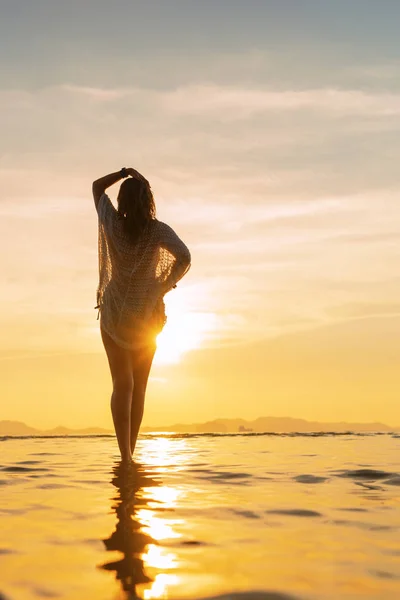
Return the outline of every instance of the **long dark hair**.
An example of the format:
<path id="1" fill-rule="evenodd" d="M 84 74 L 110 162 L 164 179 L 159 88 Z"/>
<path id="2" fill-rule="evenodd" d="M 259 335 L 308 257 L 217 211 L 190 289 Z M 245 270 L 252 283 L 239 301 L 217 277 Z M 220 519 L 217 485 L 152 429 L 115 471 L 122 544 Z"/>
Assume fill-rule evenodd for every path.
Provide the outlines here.
<path id="1" fill-rule="evenodd" d="M 117 199 L 118 203 L 118 211 L 123 221 L 124 230 L 132 241 L 136 241 L 147 228 L 156 215 L 156 209 L 153 194 L 149 183 L 145 178 L 141 179 L 129 177 L 121 184 Z"/>

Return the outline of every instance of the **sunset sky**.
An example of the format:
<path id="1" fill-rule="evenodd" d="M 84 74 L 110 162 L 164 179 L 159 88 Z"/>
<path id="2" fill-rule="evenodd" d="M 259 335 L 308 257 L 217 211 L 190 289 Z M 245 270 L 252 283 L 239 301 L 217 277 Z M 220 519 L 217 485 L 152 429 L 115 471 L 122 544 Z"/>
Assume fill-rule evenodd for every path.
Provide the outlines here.
<path id="1" fill-rule="evenodd" d="M 169 320 L 162 337 L 150 381 L 144 425 L 197 422 L 222 417 L 290 416 L 322 421 L 381 421 L 399 427 L 400 299 L 400 50 L 399 41 L 400 3 L 395 0 L 258 0 L 102 1 L 0 1 L 0 190 L 1 289 L 0 386 L 0 419 L 21 420 L 32 426 L 112 427 L 109 399 L 111 383 L 94 308 L 97 282 L 97 218 L 91 194 L 92 180 L 128 165 L 140 170 L 151 182 L 160 219 L 170 224 L 191 249 L 192 267 L 186 278 L 166 297 Z M 108 191 L 115 200 L 117 186 Z"/>

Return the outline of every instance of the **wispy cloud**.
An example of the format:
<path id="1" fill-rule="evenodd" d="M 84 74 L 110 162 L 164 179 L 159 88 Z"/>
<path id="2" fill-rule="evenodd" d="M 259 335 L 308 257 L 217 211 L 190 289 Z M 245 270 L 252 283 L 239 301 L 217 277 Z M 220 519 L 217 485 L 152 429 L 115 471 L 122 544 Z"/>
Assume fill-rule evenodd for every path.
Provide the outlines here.
<path id="1" fill-rule="evenodd" d="M 52 348 L 54 327 L 43 315 L 59 320 L 58 336 L 72 347 L 77 329 L 83 346 L 92 343 L 86 328 L 91 314 L 97 278 L 96 243 L 96 216 L 89 188 L 93 178 L 129 162 L 148 171 L 156 197 L 159 218 L 172 224 L 192 249 L 193 270 L 179 292 L 186 293 L 188 309 L 217 315 L 222 341 L 242 334 L 256 338 L 343 318 L 329 308 L 364 301 L 379 305 L 389 296 L 394 304 L 400 296 L 400 286 L 388 281 L 398 266 L 393 239 L 399 217 L 398 198 L 398 143 L 394 131 L 400 127 L 400 95 L 380 90 L 277 87 L 196 83 L 163 89 L 139 85 L 135 87 L 59 85 L 28 92 L 23 90 L 0 92 L 0 118 L 4 149 L 0 171 L 2 238 L 7 240 L 7 254 L 3 252 L 4 291 L 15 319 L 31 314 L 32 343 Z M 23 322 L 18 331 L 23 339 Z"/>
<path id="2" fill-rule="evenodd" d="M 88 98 L 100 101 L 114 101 L 126 96 L 127 94 L 126 90 L 120 89 L 113 89 L 101 88 L 86 86 L 81 86 L 70 84 L 65 84 L 58 87 L 63 91 L 73 94 L 77 94 Z"/>
<path id="3" fill-rule="evenodd" d="M 224 112 L 225 117 L 228 110 L 228 116 L 237 118 L 246 117 L 256 113 L 270 112 L 310 110 L 328 112 L 333 115 L 392 116 L 400 116 L 400 94 L 367 93 L 358 90 L 334 89 L 286 90 L 279 91 L 264 89 L 255 89 L 200 85 L 184 87 L 163 95 L 162 102 L 169 110 L 181 113 L 191 113 Z"/>
<path id="4" fill-rule="evenodd" d="M 107 103 L 131 100 L 145 101 L 150 102 L 171 113 L 190 114 L 220 113 L 221 118 L 247 118 L 256 114 L 270 112 L 317 111 L 329 113 L 333 116 L 349 115 L 356 116 L 370 116 L 387 117 L 400 115 L 400 94 L 375 91 L 368 92 L 357 89 L 323 88 L 299 89 L 276 89 L 209 84 L 190 84 L 170 90 L 158 90 L 138 87 L 126 88 L 101 88 L 64 84 L 55 90 Z M 370 71 L 383 77 L 398 71 L 392 66 L 385 69 L 374 68 Z M 13 101 L 27 99 L 27 92 L 21 92 L 20 98 L 16 90 L 11 95 Z"/>
<path id="5" fill-rule="evenodd" d="M 56 96 L 60 98 L 64 95 L 65 99 L 75 96 L 104 103 L 120 102 L 134 99 L 157 104 L 162 108 L 172 113 L 197 114 L 228 111 L 236 110 L 235 117 L 239 118 L 270 111 L 294 111 L 311 110 L 329 112 L 334 115 L 389 116 L 396 116 L 400 114 L 400 94 L 377 91 L 366 92 L 359 89 L 338 88 L 282 89 L 260 87 L 207 84 L 198 83 L 179 86 L 170 90 L 159 90 L 149 87 L 104 88 L 69 84 L 47 87 L 35 92 L 17 89 L 0 91 L 0 102 L 18 107 L 29 106 L 35 98 L 50 99 Z M 400 68 L 391 66 L 384 69 L 372 68 L 370 72 L 383 75 L 397 73 Z"/>

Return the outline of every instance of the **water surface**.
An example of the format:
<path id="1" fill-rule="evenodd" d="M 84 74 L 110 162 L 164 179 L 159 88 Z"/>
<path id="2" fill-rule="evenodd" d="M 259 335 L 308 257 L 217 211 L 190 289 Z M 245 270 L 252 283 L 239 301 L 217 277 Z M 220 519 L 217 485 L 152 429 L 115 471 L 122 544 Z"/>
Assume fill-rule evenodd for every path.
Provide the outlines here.
<path id="1" fill-rule="evenodd" d="M 0 438 L 0 599 L 14 600 L 45 598 L 116 600 L 128 598 L 209 598 L 227 594 L 232 598 L 282 600 L 363 598 L 380 600 L 400 598 L 400 436 L 392 434 L 349 435 L 150 435 L 140 438 L 136 464 L 128 471 L 119 466 L 115 437 L 109 436 L 38 438 Z"/>

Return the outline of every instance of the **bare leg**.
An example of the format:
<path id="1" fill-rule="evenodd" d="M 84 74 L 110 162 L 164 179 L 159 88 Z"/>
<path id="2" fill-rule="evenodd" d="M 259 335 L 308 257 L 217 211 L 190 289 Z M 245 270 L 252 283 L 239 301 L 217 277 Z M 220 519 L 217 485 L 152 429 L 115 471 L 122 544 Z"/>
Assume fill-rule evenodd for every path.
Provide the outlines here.
<path id="1" fill-rule="evenodd" d="M 130 407 L 132 395 L 132 384 L 127 383 L 122 383 L 115 381 L 113 391 L 111 398 L 111 408 L 114 426 L 117 438 L 122 460 L 127 460 L 131 457 L 130 448 Z"/>
<path id="2" fill-rule="evenodd" d="M 130 433 L 131 451 L 131 455 L 134 452 L 140 427 L 142 421 L 144 410 L 145 396 L 148 378 L 156 348 L 155 344 L 131 353 L 132 369 L 134 383 L 134 387 L 132 397 Z"/>
<path id="3" fill-rule="evenodd" d="M 133 388 L 133 380 L 130 353 L 117 345 L 103 329 L 101 329 L 102 340 L 107 354 L 113 383 L 113 392 L 111 398 L 111 408 L 114 425 L 122 460 L 131 460 L 130 441 L 130 429 L 131 407 Z"/>

